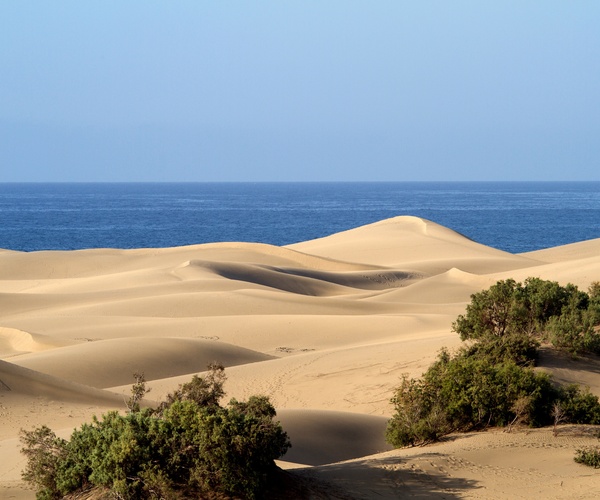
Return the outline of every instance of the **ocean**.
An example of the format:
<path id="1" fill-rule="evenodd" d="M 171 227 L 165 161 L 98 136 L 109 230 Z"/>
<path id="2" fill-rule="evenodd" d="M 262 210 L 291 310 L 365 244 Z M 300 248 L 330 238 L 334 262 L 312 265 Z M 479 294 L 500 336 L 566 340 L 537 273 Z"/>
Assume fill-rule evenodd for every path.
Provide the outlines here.
<path id="1" fill-rule="evenodd" d="M 419 216 L 451 228 L 480 243 L 515 253 L 525 252 L 600 237 L 600 182 L 391 182 L 387 183 L 51 183 L 0 184 L 0 248 L 23 251 L 116 248 L 167 247 L 211 242 L 234 241 L 259 242 L 281 245 L 313 239 L 399 215 Z"/>

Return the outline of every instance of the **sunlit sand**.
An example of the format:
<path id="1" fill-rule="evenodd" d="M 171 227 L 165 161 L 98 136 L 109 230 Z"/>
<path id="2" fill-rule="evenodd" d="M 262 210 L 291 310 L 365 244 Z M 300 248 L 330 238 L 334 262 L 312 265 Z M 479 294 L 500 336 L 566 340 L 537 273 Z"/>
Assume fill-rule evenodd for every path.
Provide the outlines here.
<path id="1" fill-rule="evenodd" d="M 18 431 L 45 424 L 66 437 L 74 427 L 109 409 L 122 409 L 135 372 L 144 372 L 151 388 L 148 399 L 157 401 L 215 361 L 225 364 L 227 398 L 264 394 L 270 397 L 294 445 L 279 464 L 357 498 L 597 498 L 600 474 L 573 461 L 574 449 L 598 440 L 585 428 L 564 426 L 555 438 L 551 429 L 494 430 L 454 436 L 437 445 L 392 451 L 382 435 L 393 410 L 389 400 L 403 373 L 418 377 L 435 358 L 441 347 L 455 348 L 461 343 L 450 325 L 475 293 L 501 279 L 533 276 L 575 284 L 584 290 L 600 277 L 600 239 L 517 255 L 487 247 L 430 221 L 412 217 L 398 217 L 323 238 L 284 247 L 246 243 L 222 243 L 163 249 L 66 251 L 25 253 L 0 250 L 0 498 L 35 498 L 19 478 L 25 461 L 19 452 Z M 579 363 L 560 356 L 547 356 L 541 362 L 562 381 L 586 384 L 600 396 L 600 365 L 593 358 Z"/>

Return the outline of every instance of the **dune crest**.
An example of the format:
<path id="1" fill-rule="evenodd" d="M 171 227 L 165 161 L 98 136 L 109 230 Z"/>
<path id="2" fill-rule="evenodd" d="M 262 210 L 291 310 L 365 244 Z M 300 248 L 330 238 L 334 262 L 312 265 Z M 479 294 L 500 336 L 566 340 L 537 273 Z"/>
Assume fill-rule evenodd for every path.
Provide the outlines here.
<path id="1" fill-rule="evenodd" d="M 288 246 L 296 250 L 324 257 L 353 262 L 361 262 L 383 266 L 401 266 L 426 273 L 438 273 L 455 267 L 467 271 L 486 273 L 490 271 L 513 269 L 535 265 L 536 261 L 528 257 L 515 255 L 479 244 L 454 231 L 427 220 L 415 217 L 400 216 L 346 231 L 322 238 Z"/>
<path id="2" fill-rule="evenodd" d="M 184 375 L 190 376 L 205 371 L 210 363 L 217 361 L 226 366 L 232 366 L 271 359 L 271 356 L 221 342 L 201 339 L 172 338 L 135 338 L 113 339 L 82 343 L 60 349 L 55 352 L 49 351 L 12 357 L 10 363 L 63 379 L 81 383 L 95 388 L 106 388 L 133 383 L 133 373 L 143 373 L 147 381 Z"/>
<path id="3" fill-rule="evenodd" d="M 40 351 L 53 348 L 64 345 L 64 342 L 44 336 L 30 333 L 14 328 L 0 327 L 0 359 L 24 353 Z"/>

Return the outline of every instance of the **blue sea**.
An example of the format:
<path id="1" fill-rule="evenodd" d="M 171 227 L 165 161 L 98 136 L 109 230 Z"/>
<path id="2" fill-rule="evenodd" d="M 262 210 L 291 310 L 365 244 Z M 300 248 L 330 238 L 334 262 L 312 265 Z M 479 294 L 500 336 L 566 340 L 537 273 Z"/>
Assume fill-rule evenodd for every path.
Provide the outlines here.
<path id="1" fill-rule="evenodd" d="M 210 242 L 233 241 L 260 242 L 281 245 L 317 238 L 398 215 L 413 215 L 428 219 L 453 229 L 478 242 L 514 253 L 530 251 L 600 237 L 600 182 L 489 182 L 418 182 L 412 183 L 391 182 L 387 183 L 144 183 L 0 184 L 0 248 L 25 251 L 57 249 L 166 247 Z"/>

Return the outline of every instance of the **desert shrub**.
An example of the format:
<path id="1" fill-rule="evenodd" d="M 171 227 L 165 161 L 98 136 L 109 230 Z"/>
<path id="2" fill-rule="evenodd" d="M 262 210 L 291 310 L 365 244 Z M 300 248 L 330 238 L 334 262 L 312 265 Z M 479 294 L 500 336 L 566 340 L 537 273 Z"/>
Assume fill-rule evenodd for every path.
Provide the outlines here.
<path id="1" fill-rule="evenodd" d="M 442 406 L 437 399 L 437 393 L 426 386 L 424 380 L 410 379 L 404 374 L 400 385 L 396 390 L 392 402 L 396 410 L 386 429 L 386 438 L 388 442 L 397 447 L 410 446 L 432 442 L 437 440 L 442 436 L 448 433 L 447 419 L 442 410 Z"/>
<path id="2" fill-rule="evenodd" d="M 268 476 L 275 469 L 274 460 L 284 454 L 290 446 L 288 436 L 274 419 L 276 412 L 267 397 L 254 396 L 244 403 L 233 400 L 226 406 L 220 406 L 217 398 L 221 398 L 224 375 L 222 367 L 214 365 L 205 379 L 196 376 L 189 385 L 183 384 L 169 399 L 170 403 L 162 405 L 160 411 L 142 408 L 123 415 L 115 411 L 109 412 L 74 431 L 68 441 L 58 439 L 47 427 L 22 433 L 23 451 L 29 461 L 22 477 L 36 488 L 40 499 L 60 498 L 70 492 L 92 486 L 108 489 L 117 497 L 126 499 L 149 498 L 173 498 L 179 495 L 199 497 L 210 492 L 218 492 L 243 498 L 254 498 L 265 486 Z"/>
<path id="3" fill-rule="evenodd" d="M 588 290 L 589 300 L 589 309 L 597 320 L 597 324 L 600 323 L 600 282 L 596 281 L 591 284 Z"/>
<path id="4" fill-rule="evenodd" d="M 563 421 L 575 424 L 587 424 L 600 425 L 600 403 L 599 398 L 590 392 L 589 389 L 582 389 L 580 386 L 573 384 L 559 388 L 558 401 L 563 412 Z"/>
<path id="5" fill-rule="evenodd" d="M 136 382 L 132 385 L 131 394 L 129 398 L 126 402 L 126 406 L 130 412 L 135 412 L 140 411 L 141 407 L 141 402 L 144 397 L 150 390 L 147 386 L 144 374 L 136 372 L 133 375 Z"/>
<path id="6" fill-rule="evenodd" d="M 518 418 L 536 426 L 548 424 L 550 420 L 550 411 L 557 394 L 549 376 L 521 366 L 510 360 L 496 363 L 481 354 L 473 355 L 468 351 L 462 351 L 453 357 L 444 350 L 420 379 L 403 378 L 392 399 L 395 410 L 394 415 L 388 424 L 386 437 L 393 446 L 405 446 L 423 444 L 433 441 L 450 432 L 480 429 L 489 426 L 506 426 Z"/>
<path id="7" fill-rule="evenodd" d="M 46 426 L 42 426 L 31 431 L 21 431 L 21 441 L 24 446 L 22 451 L 28 460 L 22 475 L 23 479 L 34 487 L 38 492 L 37 498 L 41 500 L 57 498 L 61 497 L 59 486 L 57 482 L 57 476 L 67 454 L 67 441 L 56 436 L 54 432 Z"/>
<path id="8" fill-rule="evenodd" d="M 582 353 L 587 352 L 596 354 L 600 354 L 600 334 L 597 329 L 598 323 L 598 319 L 594 311 L 587 309 L 579 309 L 575 304 L 570 304 L 564 308 L 561 315 L 553 318 L 549 321 L 547 327 L 549 339 L 555 347 L 568 352 L 575 357 Z"/>
<path id="9" fill-rule="evenodd" d="M 511 361 L 521 366 L 532 366 L 537 358 L 537 352 L 539 345 L 539 341 L 532 336 L 526 333 L 508 333 L 502 336 L 488 336 L 480 338 L 477 342 L 473 343 L 468 346 L 463 348 L 466 356 L 481 358 L 485 358 L 492 363 L 502 363 Z"/>
<path id="10" fill-rule="evenodd" d="M 446 411 L 451 428 L 458 430 L 466 430 L 492 426 L 505 426 L 514 418 L 513 406 L 519 398 L 527 397 L 531 398 L 528 419 L 533 425 L 544 425 L 548 407 L 553 398 L 553 387 L 547 375 L 535 372 L 531 369 L 521 367 L 511 361 L 493 363 L 489 359 L 466 356 L 459 356 L 449 362 L 445 368 L 437 376 L 441 394 L 441 400 L 445 401 Z M 431 374 L 425 373 L 425 379 L 431 378 Z"/>
<path id="11" fill-rule="evenodd" d="M 488 289 L 472 295 L 470 304 L 467 304 L 466 315 L 459 315 L 457 319 L 453 324 L 453 328 L 460 336 L 461 340 L 476 339 L 491 336 L 501 336 L 511 331 L 521 331 L 525 330 L 527 318 L 520 299 L 522 292 L 522 286 L 514 280 L 510 279 L 503 281 L 499 281 Z"/>
<path id="12" fill-rule="evenodd" d="M 577 449 L 576 453 L 574 458 L 575 462 L 590 466 L 596 468 L 600 468 L 600 447 L 596 446 L 591 447 L 586 447 L 581 449 Z"/>
<path id="13" fill-rule="evenodd" d="M 592 284 L 589 295 L 572 285 L 562 286 L 557 283 L 530 277 L 522 284 L 510 279 L 498 282 L 487 290 L 472 295 L 465 315 L 460 315 L 452 326 L 462 339 L 471 342 L 452 356 L 444 349 L 420 379 L 403 378 L 391 401 L 396 411 L 388 425 L 386 437 L 394 446 L 408 446 L 430 442 L 449 432 L 477 429 L 489 426 L 510 426 L 519 421 L 534 426 L 548 425 L 553 421 L 600 424 L 600 404 L 597 397 L 575 386 L 560 388 L 554 385 L 549 375 L 532 370 L 540 339 L 550 338 L 556 346 L 575 354 L 585 351 L 600 353 L 600 334 L 597 327 L 600 316 L 600 283 Z"/>
<path id="14" fill-rule="evenodd" d="M 487 341 L 487 346 L 482 343 L 478 348 L 493 349 L 500 358 L 506 353 L 505 348 L 508 344 L 512 349 L 519 348 L 513 359 L 520 364 L 535 359 L 536 339 L 550 341 L 554 346 L 575 356 L 583 352 L 590 352 L 600 354 L 600 283 L 596 282 L 589 287 L 589 294 L 579 290 L 575 285 L 569 284 L 562 286 L 556 282 L 534 278 L 529 278 L 522 284 L 511 279 L 499 281 L 488 289 L 472 295 L 464 315 L 459 315 L 453 325 L 453 330 L 459 334 L 462 340 Z M 505 337 L 509 337 L 508 342 L 498 342 Z"/>
<path id="15" fill-rule="evenodd" d="M 521 297 L 528 316 L 532 331 L 541 332 L 550 318 L 560 315 L 564 307 L 571 301 L 575 302 L 574 298 L 585 301 L 586 295 L 578 290 L 576 286 L 569 284 L 563 287 L 558 282 L 545 280 L 539 278 L 531 277 L 526 279 L 523 286 L 521 287 L 522 291 Z"/>
<path id="16" fill-rule="evenodd" d="M 223 387 L 226 379 L 223 365 L 218 363 L 213 363 L 208 366 L 208 372 L 203 378 L 196 375 L 193 376 L 191 381 L 180 385 L 178 389 L 167 395 L 165 401 L 161 403 L 157 409 L 158 414 L 166 408 L 175 402 L 184 400 L 193 401 L 203 407 L 216 409 L 225 394 Z"/>

